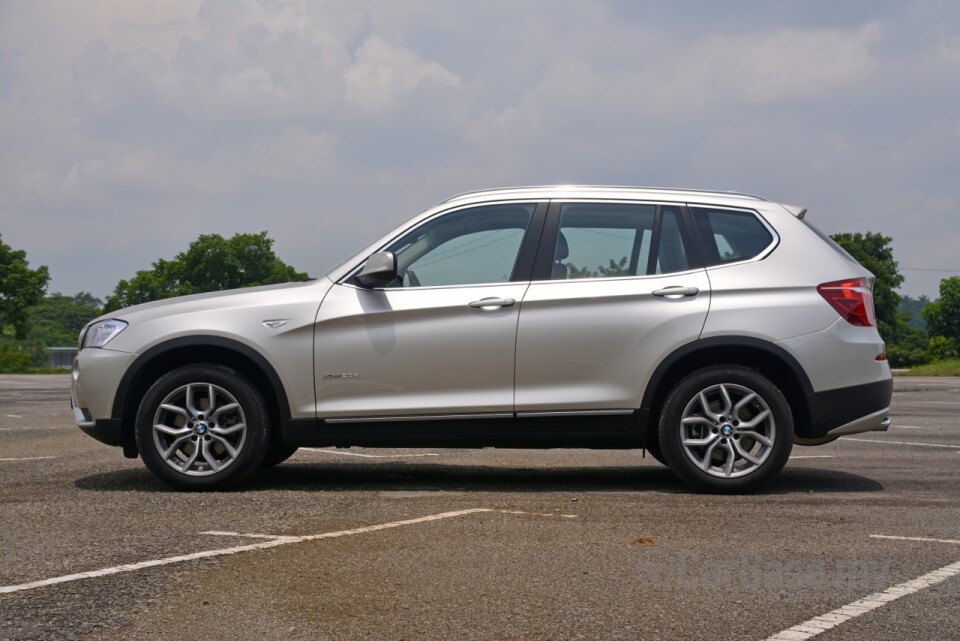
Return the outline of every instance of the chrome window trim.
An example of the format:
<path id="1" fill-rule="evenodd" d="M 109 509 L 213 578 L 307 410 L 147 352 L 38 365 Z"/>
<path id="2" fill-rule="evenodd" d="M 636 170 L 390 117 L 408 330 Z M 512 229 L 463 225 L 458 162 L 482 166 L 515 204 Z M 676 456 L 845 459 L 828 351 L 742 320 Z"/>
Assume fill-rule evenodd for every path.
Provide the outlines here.
<path id="1" fill-rule="evenodd" d="M 365 291 L 404 292 L 440 290 L 460 289 L 475 288 L 488 288 L 498 286 L 514 286 L 518 285 L 525 286 L 530 284 L 530 281 L 498 281 L 486 283 L 475 283 L 460 285 L 444 285 L 409 287 L 377 288 L 368 288 L 360 287 L 351 283 L 343 282 L 337 284 L 344 287 Z"/>
<path id="2" fill-rule="evenodd" d="M 599 277 L 567 279 L 558 280 L 554 279 L 531 280 L 529 284 L 560 284 L 590 282 L 605 282 L 628 281 L 652 279 L 658 279 L 677 276 L 680 277 L 687 275 L 704 271 L 704 267 L 697 267 L 676 272 L 670 272 L 662 274 L 655 274 L 631 276 Z"/>

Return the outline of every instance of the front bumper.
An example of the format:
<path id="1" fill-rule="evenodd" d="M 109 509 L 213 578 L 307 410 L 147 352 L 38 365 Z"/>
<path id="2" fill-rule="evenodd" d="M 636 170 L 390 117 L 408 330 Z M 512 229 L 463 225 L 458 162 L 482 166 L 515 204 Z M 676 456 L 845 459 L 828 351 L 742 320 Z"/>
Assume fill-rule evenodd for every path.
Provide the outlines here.
<path id="1" fill-rule="evenodd" d="M 106 349 L 95 349 L 87 348 L 81 350 L 74 359 L 72 370 L 71 389 L 71 403 L 76 424 L 83 432 L 108 445 L 122 446 L 120 418 L 112 416 L 112 408 L 119 383 L 127 369 L 138 355 Z"/>
<path id="2" fill-rule="evenodd" d="M 890 424 L 889 412 L 893 389 L 893 379 L 889 378 L 881 381 L 809 394 L 807 398 L 810 417 L 809 425 L 797 426 L 795 442 L 801 445 L 817 445 L 830 442 L 844 435 L 873 431 L 886 431 Z"/>
<path id="3" fill-rule="evenodd" d="M 78 425 L 81 430 L 89 436 L 105 444 L 118 447 L 123 445 L 121 434 L 121 421 L 118 419 L 100 419 L 88 425 Z"/>

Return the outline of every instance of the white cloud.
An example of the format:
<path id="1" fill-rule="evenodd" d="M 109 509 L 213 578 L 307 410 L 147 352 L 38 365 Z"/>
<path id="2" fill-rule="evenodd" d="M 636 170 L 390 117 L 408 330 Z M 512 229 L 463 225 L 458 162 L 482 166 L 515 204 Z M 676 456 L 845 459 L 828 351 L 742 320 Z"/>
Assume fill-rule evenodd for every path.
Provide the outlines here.
<path id="1" fill-rule="evenodd" d="M 391 44 L 376 35 L 371 35 L 356 53 L 354 62 L 344 75 L 346 86 L 345 101 L 367 112 L 383 112 L 395 107 L 408 94 L 414 92 L 427 92 L 437 87 L 458 87 L 462 85 L 461 79 L 436 62 L 426 60 L 416 53 Z"/>
<path id="2" fill-rule="evenodd" d="M 895 235 L 897 252 L 913 262 L 947 252 L 955 231 L 960 176 L 960 83 L 954 82 L 960 58 L 960 8 L 952 17 L 895 4 L 848 7 L 828 14 L 793 5 L 744 16 L 719 15 L 713 4 L 648 5 L 594 3 L 300 2 L 265 0 L 172 0 L 159 2 L 41 0 L 0 5 L 0 225 L 6 242 L 27 249 L 32 263 L 51 265 L 55 290 L 107 293 L 118 279 L 182 249 L 200 232 L 269 231 L 287 262 L 313 272 L 448 193 L 494 185 L 543 182 L 607 182 L 737 188 L 807 205 L 829 231 L 869 229 Z M 906 223 L 899 202 L 904 193 L 923 203 Z"/>
<path id="3" fill-rule="evenodd" d="M 960 37 L 954 37 L 949 39 L 944 38 L 939 41 L 936 50 L 940 58 L 949 65 L 956 68 L 960 68 Z"/>

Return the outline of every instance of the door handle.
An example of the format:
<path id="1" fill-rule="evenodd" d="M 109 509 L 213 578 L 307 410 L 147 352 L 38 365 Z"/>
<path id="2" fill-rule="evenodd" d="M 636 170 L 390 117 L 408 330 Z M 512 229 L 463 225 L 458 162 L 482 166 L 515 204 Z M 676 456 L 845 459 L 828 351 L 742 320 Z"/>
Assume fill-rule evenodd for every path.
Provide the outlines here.
<path id="1" fill-rule="evenodd" d="M 699 288 L 693 287 L 672 286 L 653 291 L 652 294 L 657 297 L 676 298 L 689 297 L 696 296 L 699 292 Z"/>
<path id="2" fill-rule="evenodd" d="M 482 309 L 491 308 L 500 308 L 513 306 L 516 301 L 511 298 L 498 298 L 493 297 L 487 298 L 471 302 L 467 305 L 472 308 Z"/>

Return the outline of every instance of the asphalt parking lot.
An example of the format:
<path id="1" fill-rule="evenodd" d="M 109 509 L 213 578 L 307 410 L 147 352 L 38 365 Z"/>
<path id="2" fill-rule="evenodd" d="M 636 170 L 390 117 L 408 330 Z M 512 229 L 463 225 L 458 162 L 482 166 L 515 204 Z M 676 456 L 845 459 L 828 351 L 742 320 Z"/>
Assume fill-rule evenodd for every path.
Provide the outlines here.
<path id="1" fill-rule="evenodd" d="M 254 485 L 240 492 L 187 494 L 170 491 L 136 462 L 80 433 L 72 424 L 65 376 L 0 376 L 0 638 L 7 639 L 587 639 L 930 639 L 960 638 L 960 379 L 896 378 L 892 428 L 814 448 L 797 447 L 786 469 L 765 492 L 747 496 L 710 496 L 691 493 L 653 459 L 632 451 L 404 450 L 302 450 L 285 464 L 259 473 Z"/>

